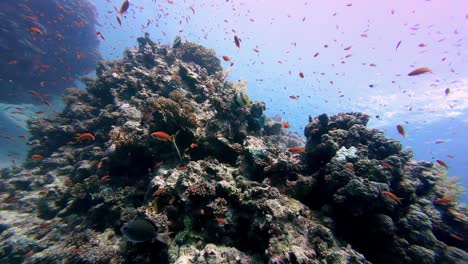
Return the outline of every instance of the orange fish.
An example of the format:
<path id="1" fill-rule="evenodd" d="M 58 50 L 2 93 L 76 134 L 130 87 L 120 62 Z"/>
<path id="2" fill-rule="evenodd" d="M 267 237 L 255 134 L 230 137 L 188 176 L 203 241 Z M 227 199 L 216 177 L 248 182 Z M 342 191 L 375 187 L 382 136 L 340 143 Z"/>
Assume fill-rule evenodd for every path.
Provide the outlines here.
<path id="1" fill-rule="evenodd" d="M 121 14 L 125 13 L 128 9 L 130 4 L 128 0 L 125 0 L 122 4 L 119 11 L 117 12 L 120 14 Z"/>
<path id="2" fill-rule="evenodd" d="M 299 72 L 299 76 L 302 78 L 304 78 L 304 73 L 303 72 Z"/>
<path id="3" fill-rule="evenodd" d="M 292 147 L 287 149 L 289 150 L 287 151 L 291 152 L 300 153 L 304 153 L 305 151 L 305 149 L 301 147 Z"/>
<path id="4" fill-rule="evenodd" d="M 106 175 L 102 177 L 101 176 L 100 180 L 105 181 L 110 181 L 111 179 L 109 175 Z"/>
<path id="5" fill-rule="evenodd" d="M 440 204 L 447 204 L 452 203 L 454 199 L 452 198 L 443 197 L 441 198 L 436 198 L 434 201 L 435 203 Z"/>
<path id="6" fill-rule="evenodd" d="M 43 33 L 39 28 L 35 27 L 30 27 L 29 30 L 30 32 L 36 34 L 40 34 L 42 35 Z"/>
<path id="7" fill-rule="evenodd" d="M 167 133 L 162 131 L 159 131 L 151 133 L 151 136 L 156 139 L 162 141 L 168 141 L 173 142 L 173 136 L 171 136 Z"/>
<path id="8" fill-rule="evenodd" d="M 161 162 L 157 162 L 155 165 L 156 168 L 158 168 L 165 163 L 163 162 L 165 161 L 159 161 Z"/>
<path id="9" fill-rule="evenodd" d="M 225 55 L 221 57 L 224 59 L 222 60 L 226 61 L 230 61 L 230 58 L 226 55 Z"/>
<path id="10" fill-rule="evenodd" d="M 283 127 L 287 129 L 291 127 L 290 126 L 288 122 L 283 122 Z"/>
<path id="11" fill-rule="evenodd" d="M 402 125 L 398 124 L 396 127 L 399 134 L 403 136 L 404 137 L 406 137 L 406 133 Z"/>
<path id="12" fill-rule="evenodd" d="M 443 162 L 445 161 L 440 160 L 436 160 L 436 162 L 447 169 L 449 168 L 447 164 L 448 163 Z"/>
<path id="13" fill-rule="evenodd" d="M 289 98 L 294 99 L 298 99 L 298 97 L 294 95 L 290 95 L 292 96 L 289 96 Z"/>
<path id="14" fill-rule="evenodd" d="M 220 224 L 227 224 L 227 222 L 225 218 L 218 217 L 217 216 L 214 220 Z"/>
<path id="15" fill-rule="evenodd" d="M 450 236 L 455 239 L 459 241 L 464 241 L 464 240 L 461 236 L 451 233 Z"/>
<path id="16" fill-rule="evenodd" d="M 89 133 L 85 133 L 81 134 L 77 134 L 76 138 L 76 142 L 80 142 L 84 140 L 95 140 L 95 136 L 93 134 Z"/>
<path id="17" fill-rule="evenodd" d="M 391 170 L 393 170 L 393 166 L 385 162 L 383 162 L 383 166 L 388 169 Z"/>
<path id="18" fill-rule="evenodd" d="M 400 204 L 401 204 L 401 200 L 404 198 L 400 198 L 396 196 L 396 195 L 391 192 L 387 191 L 383 191 L 382 194 L 396 201 Z"/>
<path id="19" fill-rule="evenodd" d="M 412 76 L 419 75 L 425 73 L 432 73 L 432 70 L 426 67 L 421 67 L 423 68 L 418 68 L 414 70 L 409 73 L 408 72 L 408 76 Z"/>
<path id="20" fill-rule="evenodd" d="M 195 143 L 191 143 L 190 148 L 192 149 L 197 147 L 199 146 Z"/>
<path id="21" fill-rule="evenodd" d="M 35 154 L 31 156 L 31 159 L 35 161 L 38 161 L 43 159 L 43 156 L 42 156 L 38 154 Z"/>
<path id="22" fill-rule="evenodd" d="M 167 192 L 166 189 L 162 188 L 160 188 L 154 192 L 153 196 L 158 196 Z"/>
<path id="23" fill-rule="evenodd" d="M 240 47 L 240 42 L 241 42 L 240 38 L 236 35 L 235 34 L 234 39 L 235 44 L 239 49 Z"/>
<path id="24" fill-rule="evenodd" d="M 97 166 L 97 169 L 100 169 L 102 166 L 103 165 L 103 161 L 100 161 Z"/>

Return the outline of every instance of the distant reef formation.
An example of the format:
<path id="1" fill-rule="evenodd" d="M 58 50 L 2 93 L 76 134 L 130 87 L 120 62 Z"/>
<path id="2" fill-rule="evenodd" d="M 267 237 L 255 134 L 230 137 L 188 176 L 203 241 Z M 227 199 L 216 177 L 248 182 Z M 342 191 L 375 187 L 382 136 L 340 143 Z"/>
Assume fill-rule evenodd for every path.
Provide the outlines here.
<path id="1" fill-rule="evenodd" d="M 97 63 L 97 79 L 81 78 L 87 89 L 68 88 L 64 94 L 65 109 L 54 116 L 27 121 L 31 134 L 29 159 L 20 167 L 1 170 L 0 259 L 2 263 L 176 263 L 390 263 L 468 263 L 467 209 L 454 200 L 461 190 L 455 179 L 447 178 L 442 167 L 429 162 L 413 160 L 411 150 L 403 150 L 400 142 L 387 138 L 380 130 L 365 128 L 370 116 L 359 113 L 344 113 L 329 117 L 323 114 L 309 120 L 304 132 L 306 140 L 284 128 L 282 120 L 264 116 L 265 102 L 249 102 L 244 82 L 228 81 L 215 52 L 188 41 L 176 47 L 154 43 L 146 36 L 138 39 L 138 48 L 125 50 L 123 60 Z"/>
<path id="2" fill-rule="evenodd" d="M 8 103 L 13 104 L 26 103 L 41 104 L 46 98 L 38 98 L 28 91 L 35 91 L 42 95 L 55 96 L 61 96 L 64 90 L 72 85 L 74 78 L 94 70 L 97 62 L 100 57 L 98 53 L 98 41 L 95 28 L 97 14 L 94 6 L 87 0 L 1 0 L 0 5 L 0 94 L 0 103 Z"/>

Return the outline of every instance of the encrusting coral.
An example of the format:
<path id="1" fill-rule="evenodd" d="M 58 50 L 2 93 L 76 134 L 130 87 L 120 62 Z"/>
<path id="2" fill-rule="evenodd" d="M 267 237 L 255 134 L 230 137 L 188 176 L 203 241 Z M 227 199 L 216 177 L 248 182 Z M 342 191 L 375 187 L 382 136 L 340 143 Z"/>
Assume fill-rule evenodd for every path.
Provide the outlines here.
<path id="1" fill-rule="evenodd" d="M 178 49 L 154 43 L 146 36 L 138 39 L 139 48 L 126 50 L 122 61 L 98 63 L 96 79 L 85 78 L 86 90 L 70 89 L 64 95 L 65 109 L 55 116 L 29 120 L 31 154 L 41 154 L 44 160 L 26 162 L 22 167 L 1 170 L 2 205 L 0 232 L 0 259 L 7 262 L 50 263 L 61 261 L 73 263 L 379 263 L 467 263 L 467 211 L 465 207 L 443 198 L 452 197 L 460 191 L 457 184 L 443 175 L 439 167 L 427 162 L 413 160 L 411 151 L 403 150 L 399 142 L 385 137 L 381 131 L 365 128 L 370 116 L 358 113 L 344 113 L 329 117 L 324 114 L 310 120 L 304 131 L 306 141 L 284 128 L 280 118 L 268 118 L 263 113 L 265 106 L 263 102 L 241 105 L 234 98 L 244 90 L 246 83 L 226 81 L 219 60 L 213 52 L 194 43 L 182 43 Z M 158 233 L 169 233 L 172 241 L 165 244 L 155 239 L 134 243 L 127 240 L 119 228 L 136 219 L 145 219 L 144 225 L 153 224 Z M 89 133 L 86 140 L 76 140 L 76 134 Z"/>

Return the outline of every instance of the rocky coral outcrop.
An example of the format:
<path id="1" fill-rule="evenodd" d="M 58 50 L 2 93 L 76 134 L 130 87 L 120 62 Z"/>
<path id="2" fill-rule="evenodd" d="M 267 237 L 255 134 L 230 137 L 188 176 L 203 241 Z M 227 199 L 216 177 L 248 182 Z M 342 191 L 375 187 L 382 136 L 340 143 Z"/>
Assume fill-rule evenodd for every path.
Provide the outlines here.
<path id="1" fill-rule="evenodd" d="M 86 90 L 69 89 L 64 96 L 66 108 L 56 116 L 29 120 L 31 154 L 40 154 L 44 159 L 27 161 L 22 167 L 2 170 L 0 187 L 3 205 L 1 215 L 3 223 L 0 227 L 0 259 L 11 262 L 46 263 L 61 261 L 77 263 L 378 263 L 453 263 L 466 260 L 466 208 L 446 199 L 459 192 L 456 183 L 446 178 L 436 165 L 412 160 L 411 151 L 403 150 L 399 142 L 385 137 L 381 131 L 365 128 L 370 116 L 358 113 L 345 113 L 330 117 L 324 114 L 311 119 L 305 130 L 306 141 L 285 129 L 280 118 L 269 118 L 264 115 L 265 103 L 240 104 L 234 98 L 240 92 L 245 93 L 245 82 L 229 82 L 213 52 L 193 43 L 182 43 L 178 49 L 154 43 L 146 36 L 138 39 L 138 49 L 126 50 L 122 61 L 98 63 L 97 79 L 85 78 Z M 135 243 L 126 240 L 119 228 L 135 219 L 146 219 L 161 233 L 170 233 L 171 241 L 166 245 L 156 239 Z M 13 246 L 13 241 L 20 241 L 20 246 Z"/>

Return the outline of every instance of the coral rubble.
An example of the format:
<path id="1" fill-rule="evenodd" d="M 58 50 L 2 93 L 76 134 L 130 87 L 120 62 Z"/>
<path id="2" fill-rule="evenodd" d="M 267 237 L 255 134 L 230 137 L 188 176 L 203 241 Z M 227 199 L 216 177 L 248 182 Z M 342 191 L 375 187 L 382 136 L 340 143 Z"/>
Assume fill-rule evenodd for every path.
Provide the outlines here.
<path id="1" fill-rule="evenodd" d="M 52 263 L 63 261 L 70 263 L 385 263 L 467 263 L 467 212 L 465 207 L 439 198 L 454 197 L 459 191 L 457 185 L 443 174 L 438 166 L 427 162 L 413 160 L 411 151 L 403 150 L 399 142 L 385 137 L 381 131 L 365 128 L 370 116 L 358 113 L 345 113 L 330 117 L 324 114 L 311 119 L 305 130 L 306 141 L 283 128 L 281 120 L 265 117 L 263 101 L 241 106 L 232 98 L 245 90 L 245 83 L 228 81 L 214 53 L 194 43 L 182 43 L 178 49 L 152 42 L 147 35 L 138 39 L 139 48 L 126 50 L 122 60 L 98 63 L 96 79 L 84 78 L 86 90 L 68 89 L 64 95 L 65 109 L 55 116 L 29 120 L 31 155 L 38 154 L 45 159 L 27 161 L 22 167 L 1 170 L 2 203 L 0 233 L 0 259 L 7 262 Z M 153 232 L 138 243 L 127 241 L 120 228 L 136 219 L 145 219 L 145 229 Z M 166 244 L 154 239 L 156 233 L 170 233 L 171 241 Z M 158 137 L 150 136 L 157 131 L 167 132 Z"/>

